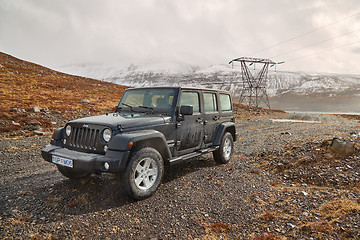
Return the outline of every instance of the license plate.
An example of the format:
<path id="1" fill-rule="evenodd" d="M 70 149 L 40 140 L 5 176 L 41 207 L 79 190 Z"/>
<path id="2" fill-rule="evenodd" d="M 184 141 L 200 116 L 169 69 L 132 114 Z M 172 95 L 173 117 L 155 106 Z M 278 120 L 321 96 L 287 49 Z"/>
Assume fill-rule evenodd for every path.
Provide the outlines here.
<path id="1" fill-rule="evenodd" d="M 56 164 L 63 165 L 61 166 L 66 166 L 72 168 L 73 168 L 73 160 L 57 156 L 54 156 L 53 154 L 52 158 L 52 162 Z"/>

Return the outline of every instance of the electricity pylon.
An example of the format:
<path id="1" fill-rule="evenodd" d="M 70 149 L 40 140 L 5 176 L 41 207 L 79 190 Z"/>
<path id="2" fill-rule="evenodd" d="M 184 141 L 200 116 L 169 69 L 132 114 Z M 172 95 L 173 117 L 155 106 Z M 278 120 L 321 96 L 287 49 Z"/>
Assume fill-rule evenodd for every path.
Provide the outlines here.
<path id="1" fill-rule="evenodd" d="M 240 94 L 239 103 L 245 102 L 248 106 L 252 106 L 259 107 L 260 102 L 263 102 L 271 109 L 268 97 L 266 88 L 268 69 L 271 63 L 271 67 L 277 64 L 280 64 L 284 62 L 275 63 L 269 59 L 254 58 L 246 57 L 240 57 L 242 58 L 237 58 L 230 61 L 229 64 L 233 64 L 231 65 L 234 66 L 234 62 L 240 62 L 243 87 Z M 251 66 L 257 64 L 263 64 L 261 69 L 255 77 L 248 68 L 247 63 L 251 63 L 248 65 Z"/>

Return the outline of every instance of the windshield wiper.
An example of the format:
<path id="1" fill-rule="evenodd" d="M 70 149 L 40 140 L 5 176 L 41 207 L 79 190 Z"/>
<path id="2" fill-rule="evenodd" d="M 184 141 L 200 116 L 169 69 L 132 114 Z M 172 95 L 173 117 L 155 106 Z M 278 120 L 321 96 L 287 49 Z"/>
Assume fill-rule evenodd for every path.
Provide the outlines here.
<path id="1" fill-rule="evenodd" d="M 132 112 L 136 112 L 133 110 L 133 106 L 130 105 L 125 103 L 120 103 L 123 105 L 130 108 Z"/>
<path id="2" fill-rule="evenodd" d="M 140 108 L 148 109 L 153 110 L 155 108 L 151 107 L 143 106 L 137 106 Z"/>
<path id="3" fill-rule="evenodd" d="M 143 106 L 139 106 L 137 107 L 151 110 L 152 115 L 154 112 L 153 110 L 155 109 L 153 107 Z"/>

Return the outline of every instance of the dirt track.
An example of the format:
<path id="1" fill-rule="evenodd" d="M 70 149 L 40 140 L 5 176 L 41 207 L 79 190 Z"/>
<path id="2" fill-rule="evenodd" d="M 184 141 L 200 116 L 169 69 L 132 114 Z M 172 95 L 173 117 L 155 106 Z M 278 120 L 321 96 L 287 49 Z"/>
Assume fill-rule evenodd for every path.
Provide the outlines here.
<path id="1" fill-rule="evenodd" d="M 0 211 L 0 238 L 18 239 L 39 238 L 62 239 L 66 238 L 105 239 L 218 239 L 222 237 L 228 239 L 244 239 L 266 237 L 270 239 L 293 238 L 360 238 L 360 200 L 359 185 L 360 177 L 359 154 L 346 158 L 321 159 L 322 151 L 326 152 L 325 148 L 319 148 L 322 142 L 336 136 L 348 137 L 351 131 L 360 131 L 359 120 L 349 120 L 332 116 L 278 114 L 246 115 L 237 119 L 238 140 L 233 161 L 226 165 L 216 165 L 210 154 L 201 157 L 189 163 L 183 163 L 167 169 L 163 182 L 158 192 L 151 198 L 137 202 L 127 197 L 122 189 L 119 176 L 110 175 L 94 176 L 79 182 L 73 182 L 60 175 L 55 166 L 42 160 L 39 150 L 50 141 L 48 136 L 0 140 Z M 271 121 L 272 118 L 289 118 L 322 122 L 317 124 L 301 123 L 280 123 Z M 350 184 L 335 184 L 328 181 L 327 170 L 340 179 L 346 179 Z M 298 159 L 303 157 L 316 158 L 316 162 L 299 163 Z M 309 179 L 302 179 L 294 173 L 301 171 L 309 175 Z M 312 175 L 319 174 L 324 178 L 319 182 L 312 181 Z M 320 163 L 319 172 L 308 171 Z M 338 214 L 331 207 L 341 210 Z"/>

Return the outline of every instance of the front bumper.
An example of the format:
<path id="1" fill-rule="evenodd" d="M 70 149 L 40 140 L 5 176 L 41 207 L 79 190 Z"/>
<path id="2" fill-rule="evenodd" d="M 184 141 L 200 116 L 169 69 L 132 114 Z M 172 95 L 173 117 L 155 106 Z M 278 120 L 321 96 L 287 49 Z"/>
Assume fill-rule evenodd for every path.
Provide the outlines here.
<path id="1" fill-rule="evenodd" d="M 103 172 L 116 173 L 123 172 L 125 169 L 127 160 L 130 152 L 128 151 L 118 151 L 108 150 L 105 155 L 87 153 L 79 152 L 56 146 L 52 145 L 48 145 L 42 149 L 42 156 L 47 162 L 52 162 L 52 155 L 53 155 L 73 160 L 73 169 L 85 171 L 89 173 L 99 173 Z M 109 169 L 105 169 L 104 164 L 106 161 L 109 165 Z"/>

